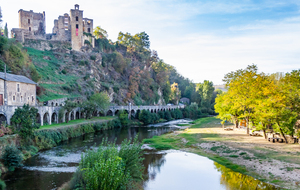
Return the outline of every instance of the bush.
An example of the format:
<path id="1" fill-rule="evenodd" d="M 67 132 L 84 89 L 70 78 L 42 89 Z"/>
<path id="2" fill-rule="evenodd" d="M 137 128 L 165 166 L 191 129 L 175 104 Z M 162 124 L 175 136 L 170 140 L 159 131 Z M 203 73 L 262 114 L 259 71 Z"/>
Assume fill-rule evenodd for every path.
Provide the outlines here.
<path id="1" fill-rule="evenodd" d="M 21 163 L 23 159 L 22 158 L 21 151 L 16 148 L 18 147 L 12 146 L 6 146 L 4 150 L 4 152 L 1 159 L 3 159 L 3 162 L 6 167 L 8 167 L 9 171 L 14 171 L 15 168 L 23 165 Z"/>
<path id="2" fill-rule="evenodd" d="M 29 107 L 28 103 L 27 105 L 25 105 L 21 108 L 17 108 L 14 113 L 14 114 L 11 119 L 12 126 L 13 126 L 23 140 L 24 140 L 33 136 L 34 130 L 39 128 L 39 124 L 36 123 L 36 116 L 38 112 L 38 110 L 37 109 L 33 107 Z"/>
<path id="3" fill-rule="evenodd" d="M 164 120 L 165 118 L 167 121 L 171 121 L 172 119 L 171 115 L 169 111 L 166 111 L 165 114 Z"/>
<path id="4" fill-rule="evenodd" d="M 96 60 L 96 56 L 95 55 L 91 55 L 90 58 L 91 60 L 95 61 Z"/>
<path id="5" fill-rule="evenodd" d="M 202 113 L 208 113 L 208 109 L 204 107 L 200 107 L 202 108 L 200 109 Z"/>
<path id="6" fill-rule="evenodd" d="M 123 110 L 119 112 L 118 117 L 121 124 L 121 126 L 128 126 L 129 121 L 128 116 L 128 114 L 124 111 Z"/>
<path id="7" fill-rule="evenodd" d="M 61 72 L 63 73 L 61 74 L 67 74 L 67 72 L 64 68 Z"/>
<path id="8" fill-rule="evenodd" d="M 139 120 L 145 124 L 146 125 L 151 123 L 151 113 L 150 112 L 146 110 L 142 110 L 139 115 Z"/>
<path id="9" fill-rule="evenodd" d="M 118 146 L 113 143 L 108 143 L 107 140 L 104 140 L 100 147 L 96 150 L 91 150 L 86 153 L 82 158 L 78 168 L 71 181 L 69 185 L 70 189 L 134 189 L 133 182 L 137 182 L 142 180 L 143 166 L 142 162 L 143 160 L 142 155 L 141 144 L 137 143 L 137 136 L 132 145 L 130 140 L 124 140 L 120 147 L 120 150 L 118 150 Z"/>

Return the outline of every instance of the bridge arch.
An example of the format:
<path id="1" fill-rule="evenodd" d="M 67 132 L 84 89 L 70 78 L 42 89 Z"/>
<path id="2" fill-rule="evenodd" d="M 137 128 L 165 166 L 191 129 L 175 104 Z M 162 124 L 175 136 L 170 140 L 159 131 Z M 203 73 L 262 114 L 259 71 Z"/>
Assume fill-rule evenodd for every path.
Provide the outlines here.
<path id="1" fill-rule="evenodd" d="M 45 112 L 43 116 L 43 125 L 46 125 L 51 124 L 50 117 L 48 112 Z"/>
<path id="2" fill-rule="evenodd" d="M 113 111 L 112 110 L 108 110 L 106 115 L 109 116 L 113 116 Z"/>
<path id="3" fill-rule="evenodd" d="M 85 113 L 83 112 L 80 113 L 80 118 L 85 118 Z"/>
<path id="4" fill-rule="evenodd" d="M 79 111 L 76 111 L 76 119 L 80 119 L 80 116 Z"/>
<path id="5" fill-rule="evenodd" d="M 36 122 L 39 124 L 41 124 L 41 116 L 38 112 L 36 115 Z"/>
<path id="6" fill-rule="evenodd" d="M 99 110 L 98 115 L 102 117 L 105 116 L 105 112 L 101 111 L 100 112 Z"/>
<path id="7" fill-rule="evenodd" d="M 70 118 L 70 120 L 74 120 L 75 118 L 75 116 L 74 111 L 71 111 Z"/>
<path id="8" fill-rule="evenodd" d="M 7 118 L 5 113 L 0 113 L 0 125 L 6 123 L 7 123 Z"/>
<path id="9" fill-rule="evenodd" d="M 56 103 L 55 105 L 57 108 L 58 104 L 58 103 Z"/>
<path id="10" fill-rule="evenodd" d="M 64 121 L 67 122 L 70 120 L 69 117 L 69 112 L 65 112 L 65 117 Z"/>
<path id="11" fill-rule="evenodd" d="M 58 123 L 58 114 L 55 112 L 53 112 L 51 118 L 51 122 L 52 124 L 57 123 Z"/>
<path id="12" fill-rule="evenodd" d="M 116 110 L 114 114 L 114 115 L 118 115 L 119 111 L 120 110 Z"/>

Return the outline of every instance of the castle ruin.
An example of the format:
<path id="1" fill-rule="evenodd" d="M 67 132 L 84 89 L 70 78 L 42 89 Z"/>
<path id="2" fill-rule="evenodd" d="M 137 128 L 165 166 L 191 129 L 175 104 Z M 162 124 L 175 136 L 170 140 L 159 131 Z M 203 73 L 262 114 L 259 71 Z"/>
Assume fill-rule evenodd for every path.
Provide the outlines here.
<path id="1" fill-rule="evenodd" d="M 58 19 L 54 20 L 54 26 L 51 34 L 46 34 L 45 12 L 41 13 L 35 13 L 31 10 L 29 11 L 25 11 L 21 9 L 18 11 L 19 15 L 19 28 L 13 28 L 11 32 L 11 36 L 20 42 L 24 43 L 26 39 L 41 40 L 62 41 L 66 41 L 71 43 L 73 51 L 74 50 L 80 51 L 81 47 L 87 44 L 94 46 L 95 42 L 92 36 L 93 32 L 93 19 L 83 18 L 83 11 L 78 9 L 80 5 L 76 4 L 74 9 L 70 9 L 70 14 L 65 13 L 63 16 L 59 16 Z"/>

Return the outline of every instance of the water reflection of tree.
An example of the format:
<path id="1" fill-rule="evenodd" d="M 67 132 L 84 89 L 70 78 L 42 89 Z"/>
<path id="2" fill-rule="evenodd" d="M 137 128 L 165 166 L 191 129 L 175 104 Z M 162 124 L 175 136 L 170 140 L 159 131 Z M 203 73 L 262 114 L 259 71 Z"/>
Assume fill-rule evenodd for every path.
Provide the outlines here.
<path id="1" fill-rule="evenodd" d="M 144 181 L 146 182 L 150 181 L 155 180 L 156 175 L 160 172 L 160 168 L 163 166 L 166 161 L 165 157 L 166 153 L 164 154 L 158 154 L 152 153 L 150 154 L 145 154 L 144 157 L 145 158 L 143 162 L 144 166 L 145 166 L 144 175 Z"/>
<path id="2" fill-rule="evenodd" d="M 215 162 L 216 163 L 214 163 L 217 169 L 217 170 L 221 172 L 221 178 L 220 183 L 224 185 L 224 187 L 225 185 L 227 190 L 274 190 L 279 189 L 272 185 L 262 182 L 250 176 L 245 175 L 237 172 L 235 172 L 228 168 Z"/>

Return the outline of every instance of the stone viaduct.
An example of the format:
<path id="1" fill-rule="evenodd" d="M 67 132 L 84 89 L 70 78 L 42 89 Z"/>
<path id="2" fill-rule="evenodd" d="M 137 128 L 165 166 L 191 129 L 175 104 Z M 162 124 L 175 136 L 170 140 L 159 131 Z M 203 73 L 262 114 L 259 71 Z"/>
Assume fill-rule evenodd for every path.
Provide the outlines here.
<path id="1" fill-rule="evenodd" d="M 66 119 L 71 120 L 84 118 L 84 114 L 81 110 L 80 108 L 76 108 L 69 112 L 65 112 L 63 116 L 59 121 L 58 115 L 61 108 L 61 106 L 57 106 L 60 104 L 52 103 L 48 106 L 35 106 L 38 110 L 37 118 L 37 122 L 41 124 L 40 125 L 57 123 L 66 121 Z M 147 110 L 153 113 L 157 113 L 160 111 L 170 111 L 178 108 L 179 109 L 183 109 L 184 105 L 157 106 L 133 106 L 130 105 L 126 106 L 112 106 L 104 113 L 100 111 L 95 112 L 94 116 L 116 116 L 119 111 L 123 110 L 128 113 L 128 117 L 133 116 L 134 116 L 138 113 L 143 110 Z M 4 121 L 8 124 L 10 124 L 10 120 L 13 115 L 15 111 L 19 106 L 0 106 L 0 122 Z"/>

